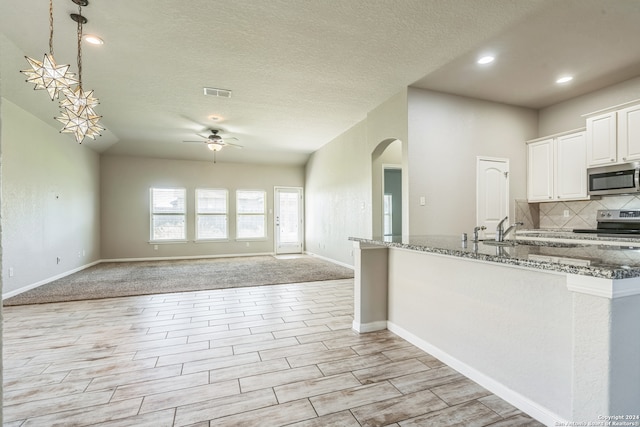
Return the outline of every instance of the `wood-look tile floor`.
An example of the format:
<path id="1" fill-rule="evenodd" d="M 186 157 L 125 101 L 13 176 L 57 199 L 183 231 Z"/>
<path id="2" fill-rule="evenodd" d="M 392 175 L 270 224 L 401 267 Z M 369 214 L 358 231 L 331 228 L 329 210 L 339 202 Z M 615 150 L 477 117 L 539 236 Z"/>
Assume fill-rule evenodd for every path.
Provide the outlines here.
<path id="1" fill-rule="evenodd" d="M 540 424 L 426 353 L 387 331 L 359 334 L 351 330 L 353 315 L 353 280 L 267 286 L 12 307 L 4 307 L 4 426 L 273 426 L 288 425 L 295 426 L 540 426 Z"/>

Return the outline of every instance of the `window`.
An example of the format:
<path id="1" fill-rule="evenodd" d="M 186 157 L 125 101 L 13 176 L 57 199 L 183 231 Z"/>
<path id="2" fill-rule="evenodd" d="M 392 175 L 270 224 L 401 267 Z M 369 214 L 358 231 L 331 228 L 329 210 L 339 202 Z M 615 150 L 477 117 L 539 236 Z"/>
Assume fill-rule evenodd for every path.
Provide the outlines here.
<path id="1" fill-rule="evenodd" d="M 237 224 L 236 234 L 238 239 L 257 239 L 266 238 L 266 217 L 265 213 L 266 203 L 266 195 L 265 191 L 259 190 L 238 190 L 236 194 Z"/>
<path id="2" fill-rule="evenodd" d="M 186 190 L 183 188 L 151 188 L 151 241 L 157 241 L 186 240 L 186 201 Z"/>
<path id="3" fill-rule="evenodd" d="M 201 240 L 228 239 L 227 214 L 228 207 L 227 198 L 227 190 L 223 189 L 196 189 L 196 239 Z"/>

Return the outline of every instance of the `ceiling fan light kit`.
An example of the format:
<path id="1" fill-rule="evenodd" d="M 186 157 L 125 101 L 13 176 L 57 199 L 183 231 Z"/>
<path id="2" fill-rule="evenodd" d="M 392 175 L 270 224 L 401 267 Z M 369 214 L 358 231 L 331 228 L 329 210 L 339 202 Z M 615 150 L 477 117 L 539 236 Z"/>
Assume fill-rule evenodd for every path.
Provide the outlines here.
<path id="1" fill-rule="evenodd" d="M 216 161 L 216 153 L 222 150 L 226 146 L 231 146 L 235 148 L 242 148 L 242 146 L 238 144 L 234 144 L 227 141 L 229 139 L 233 139 L 238 140 L 234 137 L 223 137 L 218 133 L 221 132 L 217 129 L 211 129 L 210 132 L 211 132 L 208 136 L 197 134 L 203 139 L 200 141 L 182 141 L 189 143 L 205 143 L 209 150 L 213 151 L 214 155 L 214 164 Z"/>

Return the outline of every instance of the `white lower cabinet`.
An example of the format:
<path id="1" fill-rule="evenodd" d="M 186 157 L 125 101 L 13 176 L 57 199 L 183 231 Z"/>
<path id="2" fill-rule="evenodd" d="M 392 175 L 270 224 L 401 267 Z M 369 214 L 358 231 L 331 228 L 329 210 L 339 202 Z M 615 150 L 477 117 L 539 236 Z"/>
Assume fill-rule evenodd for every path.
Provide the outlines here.
<path id="1" fill-rule="evenodd" d="M 585 132 L 579 131 L 528 142 L 527 194 L 529 202 L 545 202 L 563 200 L 587 200 L 587 158 Z"/>

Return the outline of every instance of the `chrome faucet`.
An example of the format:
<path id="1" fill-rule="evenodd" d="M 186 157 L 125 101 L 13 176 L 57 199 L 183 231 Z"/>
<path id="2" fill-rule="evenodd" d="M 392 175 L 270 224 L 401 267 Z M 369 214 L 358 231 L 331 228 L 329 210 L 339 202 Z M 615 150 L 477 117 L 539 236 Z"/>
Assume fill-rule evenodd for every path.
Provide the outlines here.
<path id="1" fill-rule="evenodd" d="M 504 238 L 515 228 L 519 225 L 523 225 L 523 223 L 521 222 L 517 222 L 508 227 L 505 231 L 504 227 L 504 223 L 508 218 L 508 216 L 507 216 L 499 222 L 496 229 L 495 240 L 499 242 L 505 241 L 504 240 Z"/>
<path id="2" fill-rule="evenodd" d="M 484 230 L 487 228 L 484 226 L 476 226 L 473 231 L 473 242 L 478 242 L 479 240 L 478 232 L 482 230 Z"/>

